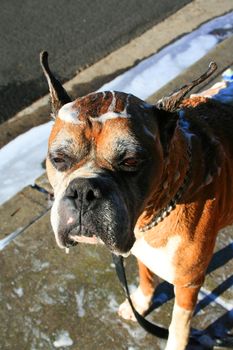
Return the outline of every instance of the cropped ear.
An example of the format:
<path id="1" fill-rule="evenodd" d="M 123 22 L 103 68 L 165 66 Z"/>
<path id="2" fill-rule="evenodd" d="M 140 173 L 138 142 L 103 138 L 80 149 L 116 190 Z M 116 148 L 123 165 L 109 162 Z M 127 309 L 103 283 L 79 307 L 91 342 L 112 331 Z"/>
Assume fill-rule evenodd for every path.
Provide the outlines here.
<path id="1" fill-rule="evenodd" d="M 62 85 L 54 76 L 52 72 L 50 70 L 48 62 L 48 52 L 44 51 L 40 53 L 40 63 L 42 67 L 43 71 L 48 83 L 50 94 L 51 101 L 52 113 L 54 117 L 57 115 L 59 109 L 65 104 L 71 102 L 71 99 Z"/>
<path id="2" fill-rule="evenodd" d="M 155 114 L 159 131 L 160 137 L 160 141 L 163 148 L 164 153 L 165 157 L 168 154 L 171 140 L 174 134 L 175 128 L 176 130 L 177 123 L 179 116 L 178 112 L 171 112 L 161 109 L 157 109 L 156 107 L 155 112 Z"/>
<path id="3" fill-rule="evenodd" d="M 211 62 L 207 71 L 198 78 L 190 83 L 182 87 L 168 96 L 166 96 L 162 98 L 157 102 L 155 106 L 160 109 L 171 112 L 173 112 L 177 110 L 187 93 L 191 91 L 194 87 L 198 85 L 211 76 L 217 68 L 217 64 L 215 62 Z"/>

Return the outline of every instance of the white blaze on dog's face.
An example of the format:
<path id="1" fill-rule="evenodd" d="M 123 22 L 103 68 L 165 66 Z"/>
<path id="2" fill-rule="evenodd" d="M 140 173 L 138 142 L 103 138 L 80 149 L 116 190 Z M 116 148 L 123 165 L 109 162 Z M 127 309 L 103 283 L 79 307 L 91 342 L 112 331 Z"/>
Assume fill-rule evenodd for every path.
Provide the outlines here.
<path id="1" fill-rule="evenodd" d="M 157 124 L 154 107 L 146 104 L 134 96 L 116 92 L 106 92 L 104 93 L 94 93 L 66 104 L 59 110 L 50 137 L 47 164 L 47 171 L 50 182 L 54 188 L 55 200 L 51 214 L 51 220 L 56 239 L 60 247 L 68 246 L 72 241 L 92 243 L 103 242 L 113 251 L 120 253 L 129 252 L 134 242 L 133 229 L 153 186 L 161 178 L 161 170 L 159 165 L 162 160 L 162 149 L 158 136 Z"/>

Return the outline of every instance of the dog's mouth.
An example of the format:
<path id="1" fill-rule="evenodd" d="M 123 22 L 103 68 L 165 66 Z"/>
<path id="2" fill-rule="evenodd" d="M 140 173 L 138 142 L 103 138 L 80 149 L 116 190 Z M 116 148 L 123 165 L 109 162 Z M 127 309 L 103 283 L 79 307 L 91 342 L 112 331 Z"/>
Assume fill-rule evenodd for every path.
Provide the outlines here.
<path id="1" fill-rule="evenodd" d="M 95 245 L 98 244 L 105 245 L 105 243 L 98 237 L 94 235 L 92 237 L 80 236 L 75 235 L 77 236 L 70 235 L 70 238 L 73 243 L 75 243 L 71 245 L 75 245 L 78 243 L 83 243 Z M 118 252 L 117 250 L 113 250 L 112 253 L 116 255 L 120 255 L 126 258 L 127 257 L 130 255 L 130 251 L 124 253 L 122 252 Z"/>
<path id="2" fill-rule="evenodd" d="M 76 227 L 73 227 L 69 232 L 66 237 L 66 240 L 61 243 L 60 241 L 58 244 L 61 248 L 65 248 L 67 253 L 69 250 L 69 248 L 71 248 L 75 246 L 80 243 L 82 244 L 99 245 L 104 245 L 106 246 L 105 242 L 99 237 L 95 234 L 92 233 L 88 231 L 85 231 L 85 235 L 83 234 L 84 230 L 82 230 Z M 121 255 L 124 257 L 128 257 L 130 254 L 130 250 L 126 252 L 119 251 L 116 247 L 108 247 L 113 254 L 117 255 Z"/>
<path id="3" fill-rule="evenodd" d="M 99 238 L 95 235 L 89 236 L 84 236 L 74 235 L 70 234 L 69 237 L 70 240 L 77 243 L 95 244 L 104 244 L 104 242 Z"/>
<path id="4" fill-rule="evenodd" d="M 104 244 L 104 242 L 95 234 L 91 231 L 81 225 L 75 225 L 72 227 L 70 227 L 68 232 L 66 232 L 64 236 L 65 238 L 63 242 L 64 246 L 67 247 L 74 246 L 78 244 L 76 243 L 96 244 Z"/>
<path id="5" fill-rule="evenodd" d="M 112 224 L 106 225 L 105 221 L 103 222 L 94 218 L 89 216 L 82 218 L 84 220 L 78 220 L 76 216 L 66 213 L 65 208 L 63 218 L 59 216 L 59 220 L 62 224 L 57 227 L 57 223 L 54 224 L 55 228 L 54 230 L 55 234 L 56 241 L 59 247 L 63 249 L 75 247 L 78 244 L 84 244 L 104 246 L 114 254 L 125 256 L 129 254 L 135 239 L 133 234 L 129 234 L 131 233 L 128 227 L 126 231 L 122 229 L 121 223 L 113 217 Z"/>

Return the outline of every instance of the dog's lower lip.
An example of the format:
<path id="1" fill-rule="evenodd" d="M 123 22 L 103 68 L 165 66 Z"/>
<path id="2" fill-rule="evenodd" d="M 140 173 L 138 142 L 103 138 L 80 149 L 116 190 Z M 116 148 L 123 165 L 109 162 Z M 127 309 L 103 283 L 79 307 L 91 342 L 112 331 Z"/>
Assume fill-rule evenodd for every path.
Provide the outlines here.
<path id="1" fill-rule="evenodd" d="M 92 237 L 80 236 L 74 235 L 70 235 L 70 239 L 78 243 L 82 243 L 95 244 L 100 243 L 99 239 L 94 235 Z"/>

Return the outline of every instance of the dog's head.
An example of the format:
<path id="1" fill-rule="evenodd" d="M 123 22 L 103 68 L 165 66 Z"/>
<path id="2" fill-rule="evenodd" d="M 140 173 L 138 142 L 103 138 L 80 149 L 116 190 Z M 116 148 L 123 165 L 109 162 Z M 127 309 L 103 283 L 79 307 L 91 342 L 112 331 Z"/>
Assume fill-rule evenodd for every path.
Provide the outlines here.
<path id="1" fill-rule="evenodd" d="M 160 180 L 163 170 L 164 148 L 164 141 L 175 125 L 175 118 L 171 118 L 171 113 L 148 104 L 132 95 L 119 92 L 103 92 L 93 93 L 72 102 L 70 98 L 60 83 L 55 79 L 48 66 L 47 53 L 43 52 L 41 58 L 43 70 L 48 80 L 55 122 L 50 136 L 47 161 L 47 171 L 49 180 L 54 190 L 55 198 L 51 213 L 51 221 L 58 245 L 62 247 L 68 247 L 72 242 L 103 243 L 113 252 L 123 254 L 130 250 L 134 242 L 134 227 L 148 200 L 152 189 Z M 161 134 L 161 128 L 166 131 Z"/>
<path id="2" fill-rule="evenodd" d="M 153 108 L 144 104 L 144 102 L 133 96 L 117 92 L 92 93 L 67 104 L 58 111 L 50 138 L 47 162 L 47 170 L 49 179 L 54 189 L 55 201 L 52 210 L 52 224 L 59 246 L 65 246 L 73 240 L 92 243 L 99 241 L 104 242 L 112 251 L 125 252 L 129 251 L 134 241 L 133 231 L 137 220 L 143 209 L 143 205 L 148 197 L 152 186 L 152 182 L 158 182 L 161 175 L 163 155 Z"/>

